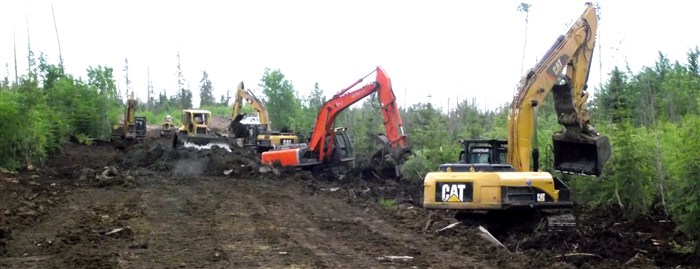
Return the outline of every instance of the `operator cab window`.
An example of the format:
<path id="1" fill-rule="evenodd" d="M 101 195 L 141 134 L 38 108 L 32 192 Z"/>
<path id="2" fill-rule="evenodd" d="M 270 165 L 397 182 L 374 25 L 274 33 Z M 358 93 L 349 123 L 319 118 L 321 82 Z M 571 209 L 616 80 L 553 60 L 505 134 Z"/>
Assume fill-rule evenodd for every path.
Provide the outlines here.
<path id="1" fill-rule="evenodd" d="M 188 112 L 186 112 L 184 116 L 184 119 L 183 120 L 185 124 L 189 124 L 190 122 L 191 114 Z"/>
<path id="2" fill-rule="evenodd" d="M 470 159 L 470 163 L 476 163 L 487 164 L 491 163 L 490 149 L 486 148 L 474 148 L 471 150 Z"/>
<path id="3" fill-rule="evenodd" d="M 198 124 L 204 124 L 206 123 L 208 119 L 207 120 L 206 114 L 202 113 L 198 113 L 194 115 L 195 117 L 195 122 Z"/>
<path id="4" fill-rule="evenodd" d="M 502 150 L 499 153 L 499 159 L 501 164 L 507 164 L 508 156 L 506 151 Z"/>

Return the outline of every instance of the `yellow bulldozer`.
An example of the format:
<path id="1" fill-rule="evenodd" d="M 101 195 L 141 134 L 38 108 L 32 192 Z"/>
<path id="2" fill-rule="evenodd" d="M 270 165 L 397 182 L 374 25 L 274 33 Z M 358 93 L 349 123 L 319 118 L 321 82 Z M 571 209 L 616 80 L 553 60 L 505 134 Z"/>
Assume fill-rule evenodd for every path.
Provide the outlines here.
<path id="1" fill-rule="evenodd" d="M 554 170 L 566 174 L 576 174 L 588 176 L 599 176 L 611 154 L 611 146 L 607 137 L 598 133 L 590 123 L 585 105 L 588 95 L 585 91 L 596 38 L 597 22 L 596 13 L 592 3 L 588 3 L 584 13 L 570 28 L 567 34 L 560 36 L 537 65 L 522 78 L 518 86 L 518 91 L 511 104 L 508 122 L 508 140 L 462 140 L 463 148 L 458 162 L 439 165 L 438 171 L 425 175 L 423 207 L 427 209 L 455 209 L 457 219 L 470 223 L 484 225 L 494 229 L 535 228 L 529 224 L 540 224 L 543 219 L 550 231 L 569 230 L 577 224 L 575 218 L 570 212 L 574 205 L 571 199 L 571 191 L 563 180 L 539 169 L 539 152 L 536 140 L 537 113 L 539 106 L 551 91 L 554 96 L 554 104 L 559 123 L 565 127 L 553 135 Z"/>
<path id="2" fill-rule="evenodd" d="M 127 101 L 127 106 L 125 110 L 123 122 L 113 126 L 110 141 L 116 147 L 120 149 L 139 142 L 145 138 L 147 130 L 147 122 L 145 117 L 139 117 L 135 116 L 137 101 L 132 91 Z"/>
<path id="3" fill-rule="evenodd" d="M 231 152 L 229 140 L 226 136 L 213 131 L 209 128 L 212 119 L 211 112 L 207 110 L 189 109 L 184 109 L 182 112 L 182 126 L 174 132 L 172 144 L 173 148 L 184 147 L 190 147 L 200 149 L 210 149 L 214 144 Z"/>
<path id="4" fill-rule="evenodd" d="M 161 125 L 160 134 L 159 132 L 160 137 L 164 137 L 168 136 L 172 134 L 176 128 L 173 122 L 173 119 L 171 115 L 167 115 L 165 118 L 165 122 Z"/>
<path id="5" fill-rule="evenodd" d="M 301 143 L 302 137 L 292 132 L 271 130 L 271 124 L 268 113 L 262 102 L 249 90 L 246 90 L 243 82 L 240 82 L 237 88 L 235 100 L 233 104 L 232 119 L 228 129 L 230 137 L 241 140 L 240 146 L 253 147 L 257 148 L 258 152 L 263 152 L 284 145 L 289 145 Z M 258 115 L 257 119 L 244 123 L 245 113 L 240 113 L 244 98 L 249 102 Z"/>

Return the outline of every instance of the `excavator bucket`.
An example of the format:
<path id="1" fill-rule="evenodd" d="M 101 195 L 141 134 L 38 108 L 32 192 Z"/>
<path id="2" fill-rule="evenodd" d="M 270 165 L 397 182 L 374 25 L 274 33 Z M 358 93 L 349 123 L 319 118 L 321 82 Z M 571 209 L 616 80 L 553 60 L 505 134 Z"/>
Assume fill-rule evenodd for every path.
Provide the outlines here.
<path id="1" fill-rule="evenodd" d="M 552 136 L 553 141 L 554 161 L 555 170 L 568 173 L 599 176 L 602 173 L 604 165 L 611 155 L 611 147 L 610 142 L 607 136 L 592 136 L 581 134 L 568 134 L 565 132 L 559 132 Z"/>
<path id="2" fill-rule="evenodd" d="M 410 149 L 398 147 L 399 148 L 392 148 L 388 138 L 383 134 L 375 135 L 375 139 L 381 143 L 383 147 L 373 154 L 370 163 L 375 172 L 376 173 L 383 177 L 390 178 L 399 178 L 402 176 L 401 171 L 401 167 L 410 154 Z"/>
<path id="3" fill-rule="evenodd" d="M 229 136 L 233 138 L 240 138 L 245 137 L 249 135 L 248 131 L 248 127 L 244 124 L 240 122 L 240 119 L 237 120 L 235 119 L 230 122 L 230 124 L 228 129 L 229 133 Z"/>
<path id="4" fill-rule="evenodd" d="M 235 122 L 239 122 L 244 118 L 245 114 L 239 114 L 232 120 Z"/>

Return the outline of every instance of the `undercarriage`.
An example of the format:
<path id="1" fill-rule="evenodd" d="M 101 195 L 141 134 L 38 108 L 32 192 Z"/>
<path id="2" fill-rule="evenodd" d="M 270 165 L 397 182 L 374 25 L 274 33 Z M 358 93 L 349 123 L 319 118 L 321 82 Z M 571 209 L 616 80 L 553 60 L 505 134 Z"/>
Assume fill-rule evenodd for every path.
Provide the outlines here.
<path id="1" fill-rule="evenodd" d="M 573 213 L 561 210 L 557 211 L 537 210 L 491 210 L 489 211 L 460 211 L 455 214 L 456 219 L 466 225 L 471 226 L 482 226 L 492 233 L 501 233 L 510 231 L 529 232 L 539 231 L 560 232 L 569 232 L 576 228 L 576 219 Z"/>

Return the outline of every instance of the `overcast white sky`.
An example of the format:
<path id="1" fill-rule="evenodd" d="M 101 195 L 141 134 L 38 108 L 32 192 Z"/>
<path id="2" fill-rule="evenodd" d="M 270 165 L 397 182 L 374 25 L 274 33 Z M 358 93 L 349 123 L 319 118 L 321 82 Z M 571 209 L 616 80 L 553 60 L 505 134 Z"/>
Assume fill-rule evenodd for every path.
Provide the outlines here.
<path id="1" fill-rule="evenodd" d="M 105 65 L 115 68 L 115 77 L 123 92 L 124 84 L 123 74 L 124 58 L 129 59 L 129 74 L 133 89 L 142 100 L 146 97 L 147 67 L 156 92 L 165 88 L 170 96 L 176 90 L 176 52 L 180 50 L 182 66 L 195 96 L 194 104 L 198 104 L 198 85 L 204 69 L 208 72 L 218 97 L 242 81 L 255 91 L 265 67 L 279 68 L 302 94 L 307 94 L 317 81 L 328 97 L 381 64 L 392 78 L 397 98 L 408 105 L 428 101 L 446 109 L 449 97 L 452 108 L 456 99 L 475 98 L 482 107 L 491 108 L 510 102 L 514 87 L 520 79 L 525 26 L 524 15 L 516 9 L 520 1 L 399 1 L 314 1 L 308 0 L 286 1 L 236 1 L 204 0 L 196 1 L 74 0 L 53 2 L 64 61 L 68 72 L 85 78 L 87 66 Z M 601 49 L 596 48 L 589 86 L 598 85 L 601 77 L 600 61 L 602 57 L 602 80 L 607 79 L 607 72 L 616 65 L 623 65 L 626 57 L 633 70 L 653 64 L 660 50 L 673 60 L 685 61 L 687 49 L 700 44 L 700 35 L 684 30 L 697 14 L 700 3 L 686 0 L 646 1 L 602 0 L 599 27 Z M 9 76 L 14 78 L 13 37 L 15 33 L 19 74 L 26 74 L 27 18 L 33 51 L 47 54 L 51 62 L 58 63 L 58 49 L 49 0 L 2 0 L 0 4 L 0 63 L 5 75 L 5 64 L 9 64 Z M 561 1 L 529 0 L 530 10 L 525 70 L 535 64 L 559 35 L 565 33 L 572 21 L 582 15 L 585 1 Z"/>

